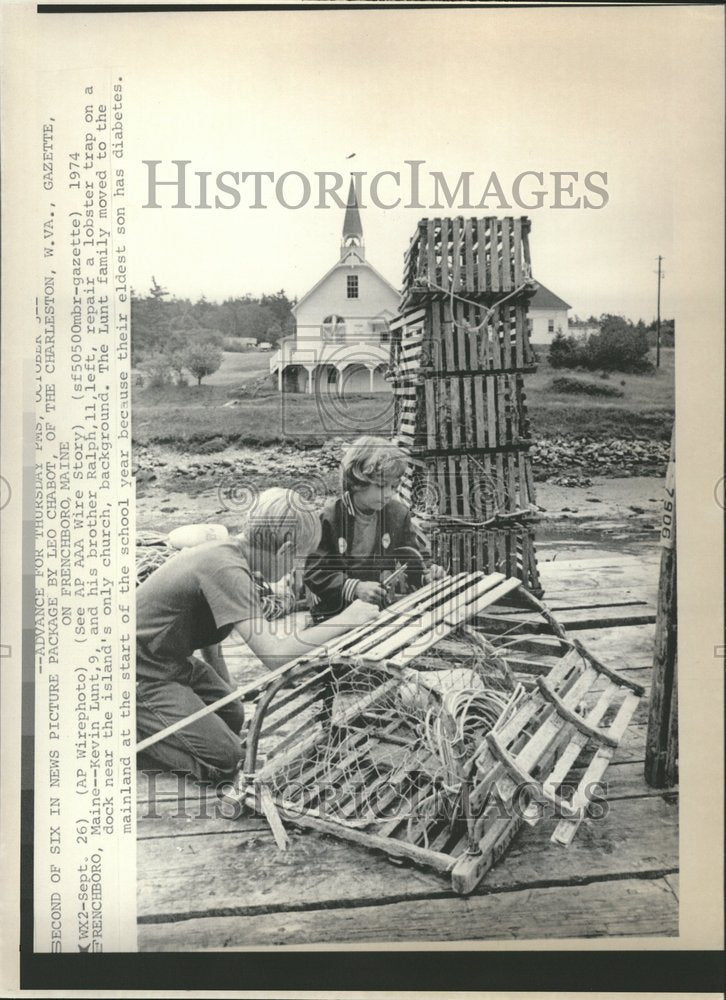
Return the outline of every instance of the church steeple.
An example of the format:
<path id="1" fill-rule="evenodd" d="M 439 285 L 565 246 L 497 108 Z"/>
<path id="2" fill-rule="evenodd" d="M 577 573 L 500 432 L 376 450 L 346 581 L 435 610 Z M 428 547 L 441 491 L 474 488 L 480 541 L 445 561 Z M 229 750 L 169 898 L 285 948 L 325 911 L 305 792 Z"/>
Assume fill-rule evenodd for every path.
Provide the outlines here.
<path id="1" fill-rule="evenodd" d="M 361 261 L 365 259 L 363 232 L 353 179 L 351 178 L 343 226 L 341 245 L 341 261 L 345 261 L 350 257 L 354 257 Z"/>

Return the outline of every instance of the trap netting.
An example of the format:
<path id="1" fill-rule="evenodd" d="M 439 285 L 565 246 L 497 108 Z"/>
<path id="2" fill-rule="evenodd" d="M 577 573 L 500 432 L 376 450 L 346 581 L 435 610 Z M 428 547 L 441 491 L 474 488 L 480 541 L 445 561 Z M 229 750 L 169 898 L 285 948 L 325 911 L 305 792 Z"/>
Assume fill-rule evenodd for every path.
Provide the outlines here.
<path id="1" fill-rule="evenodd" d="M 399 837 L 428 847 L 429 834 L 439 823 L 451 828 L 464 814 L 463 789 L 486 735 L 507 719 L 525 692 L 514 681 L 507 665 L 481 636 L 465 627 L 457 632 L 455 641 L 445 641 L 405 666 L 382 660 L 336 658 L 324 665 L 315 679 L 298 687 L 298 692 L 269 700 L 253 723 L 245 771 L 270 792 L 276 803 L 287 811 L 310 814 L 346 826 L 388 834 L 395 828 Z M 265 763 L 256 768 L 256 734 Z"/>

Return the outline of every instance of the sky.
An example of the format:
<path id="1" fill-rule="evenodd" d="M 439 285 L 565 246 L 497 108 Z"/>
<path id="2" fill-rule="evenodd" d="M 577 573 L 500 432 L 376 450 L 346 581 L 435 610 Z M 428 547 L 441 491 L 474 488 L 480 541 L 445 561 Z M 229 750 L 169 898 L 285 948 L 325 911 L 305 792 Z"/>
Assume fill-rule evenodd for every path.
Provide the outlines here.
<path id="1" fill-rule="evenodd" d="M 243 204 L 234 210 L 172 209 L 170 196 L 160 195 L 161 209 L 143 208 L 149 179 L 144 160 L 160 160 L 159 177 L 172 176 L 171 160 L 191 160 L 190 171 L 234 171 L 301 171 L 314 181 L 315 171 L 400 171 L 408 177 L 407 159 L 423 160 L 422 172 L 441 171 L 453 185 L 461 172 L 472 171 L 472 191 L 481 193 L 493 171 L 509 196 L 514 177 L 527 170 L 543 172 L 547 194 L 543 208 L 501 210 L 494 198 L 487 208 L 470 211 L 367 207 L 362 213 L 368 259 L 398 288 L 401 282 L 403 255 L 420 217 L 439 214 L 527 214 L 532 221 L 531 242 L 534 277 L 568 302 L 579 316 L 612 312 L 648 321 L 655 316 L 657 256 L 665 257 L 662 309 L 669 316 L 668 268 L 673 245 L 674 156 L 684 109 L 678 97 L 678 79 L 689 59 L 682 46 L 682 11 L 627 9 L 246 12 L 242 14 L 145 15 L 141 27 L 126 15 L 105 15 L 109 54 L 124 77 L 132 286 L 145 294 L 153 275 L 173 296 L 212 299 L 284 289 L 291 296 L 305 293 L 337 259 L 343 215 L 340 207 L 287 209 L 271 198 L 266 209 L 251 210 L 250 181 L 241 186 Z M 602 208 L 553 208 L 553 171 L 578 171 L 576 194 L 587 194 L 581 180 L 589 171 L 607 172 L 608 203 Z"/>

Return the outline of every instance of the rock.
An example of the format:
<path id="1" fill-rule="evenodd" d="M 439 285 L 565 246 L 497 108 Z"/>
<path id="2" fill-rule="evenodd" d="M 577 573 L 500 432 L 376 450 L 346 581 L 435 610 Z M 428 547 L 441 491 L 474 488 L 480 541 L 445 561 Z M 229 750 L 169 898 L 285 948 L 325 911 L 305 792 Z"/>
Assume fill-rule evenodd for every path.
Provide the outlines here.
<path id="1" fill-rule="evenodd" d="M 179 508 L 172 506 L 165 506 L 160 508 L 160 512 L 165 513 L 172 513 L 177 512 Z"/>
<path id="2" fill-rule="evenodd" d="M 628 507 L 632 511 L 637 514 L 641 514 L 646 513 L 645 509 L 641 507 L 632 505 Z"/>
<path id="3" fill-rule="evenodd" d="M 214 437 L 198 445 L 195 453 L 204 455 L 211 454 L 227 449 L 227 441 L 221 437 Z"/>
<path id="4" fill-rule="evenodd" d="M 136 474 L 136 479 L 137 485 L 144 484 L 144 483 L 156 481 L 157 477 L 155 473 L 149 470 L 140 469 Z"/>

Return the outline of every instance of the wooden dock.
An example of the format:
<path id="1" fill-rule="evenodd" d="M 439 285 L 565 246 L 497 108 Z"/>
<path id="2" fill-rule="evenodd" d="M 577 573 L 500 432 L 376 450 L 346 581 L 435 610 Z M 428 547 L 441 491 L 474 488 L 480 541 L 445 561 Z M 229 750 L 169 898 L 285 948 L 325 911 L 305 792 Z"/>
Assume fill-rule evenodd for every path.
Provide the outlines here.
<path id="1" fill-rule="evenodd" d="M 265 820 L 251 815 L 228 818 L 219 814 L 216 797 L 194 785 L 161 775 L 150 796 L 143 773 L 139 774 L 138 829 L 139 950 L 162 951 L 312 945 L 417 942 L 524 940 L 547 938 L 673 936 L 678 933 L 678 792 L 649 789 L 643 778 L 648 705 L 644 697 L 606 775 L 606 816 L 586 819 L 569 849 L 550 843 L 554 819 L 521 830 L 507 853 L 468 899 L 454 895 L 448 881 L 432 873 L 392 864 L 387 858 L 344 841 L 290 828 L 291 845 L 285 853 L 278 850 Z M 546 602 L 566 629 L 574 633 L 596 657 L 648 688 L 652 664 L 658 557 L 615 556 L 539 563 Z"/>

